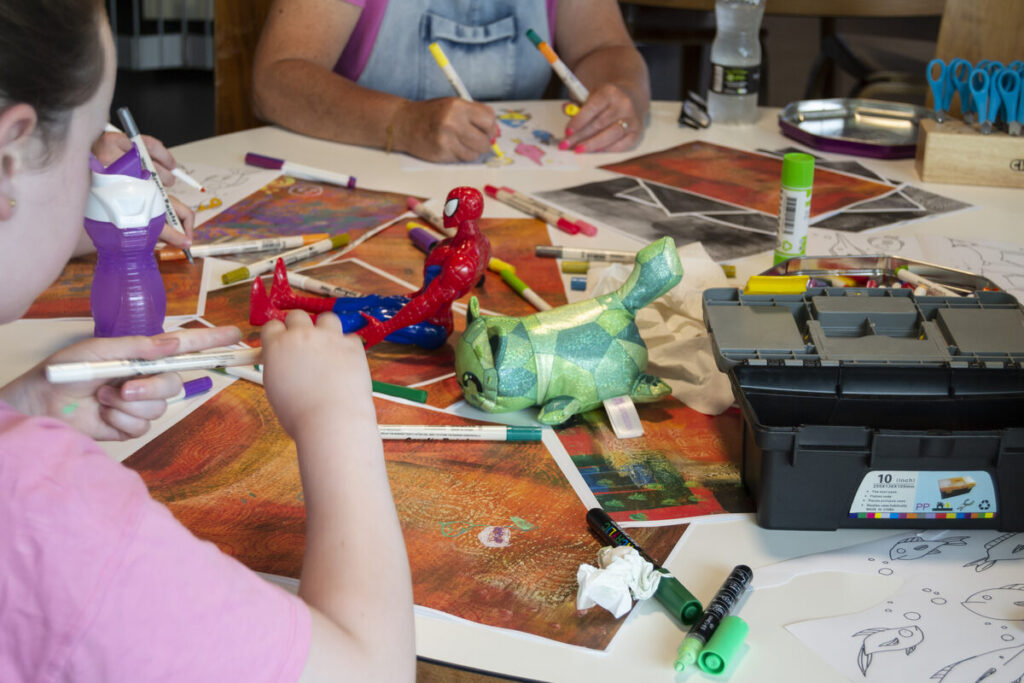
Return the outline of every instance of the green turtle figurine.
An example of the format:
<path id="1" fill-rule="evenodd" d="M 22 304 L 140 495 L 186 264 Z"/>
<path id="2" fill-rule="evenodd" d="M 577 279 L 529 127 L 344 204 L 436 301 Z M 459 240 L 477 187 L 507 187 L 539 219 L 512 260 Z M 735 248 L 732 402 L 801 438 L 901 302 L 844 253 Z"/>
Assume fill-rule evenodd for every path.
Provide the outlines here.
<path id="1" fill-rule="evenodd" d="M 562 424 L 576 414 L 596 408 L 606 399 L 627 394 L 634 402 L 654 402 L 672 393 L 666 382 L 645 373 L 648 357 L 647 348 L 634 321 L 636 313 L 676 285 L 682 277 L 682 268 L 673 240 L 667 236 L 638 251 L 634 269 L 623 285 L 611 293 L 523 317 L 481 316 L 477 297 L 470 298 L 466 330 L 458 340 L 455 352 L 456 377 L 468 404 L 491 413 L 514 411 L 539 404 L 538 421 L 551 425 Z"/>

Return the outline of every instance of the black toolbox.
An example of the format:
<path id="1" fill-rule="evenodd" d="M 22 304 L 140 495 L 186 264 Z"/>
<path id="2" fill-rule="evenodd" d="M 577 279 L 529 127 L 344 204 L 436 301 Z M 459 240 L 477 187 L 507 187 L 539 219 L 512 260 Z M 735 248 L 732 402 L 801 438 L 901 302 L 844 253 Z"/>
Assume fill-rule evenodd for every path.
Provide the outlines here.
<path id="1" fill-rule="evenodd" d="M 991 528 L 1024 531 L 1024 310 L 1009 293 L 981 291 L 970 297 L 915 296 L 909 289 L 826 287 L 789 295 L 746 295 L 735 289 L 708 289 L 703 294 L 704 315 L 720 369 L 728 373 L 743 416 L 743 478 L 757 504 L 757 523 L 768 528 L 832 530 L 847 527 L 892 528 Z"/>

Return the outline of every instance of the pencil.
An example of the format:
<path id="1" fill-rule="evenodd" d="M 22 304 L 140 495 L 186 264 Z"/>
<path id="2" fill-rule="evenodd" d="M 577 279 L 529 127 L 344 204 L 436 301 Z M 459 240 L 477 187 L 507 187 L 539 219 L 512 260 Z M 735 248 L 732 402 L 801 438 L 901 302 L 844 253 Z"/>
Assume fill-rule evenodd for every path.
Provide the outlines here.
<path id="1" fill-rule="evenodd" d="M 433 42 L 428 46 L 429 50 L 450 83 L 460 98 L 471 103 L 473 100 L 461 79 L 449 61 L 439 43 Z M 506 157 L 495 141 L 491 147 L 495 154 L 500 158 Z"/>

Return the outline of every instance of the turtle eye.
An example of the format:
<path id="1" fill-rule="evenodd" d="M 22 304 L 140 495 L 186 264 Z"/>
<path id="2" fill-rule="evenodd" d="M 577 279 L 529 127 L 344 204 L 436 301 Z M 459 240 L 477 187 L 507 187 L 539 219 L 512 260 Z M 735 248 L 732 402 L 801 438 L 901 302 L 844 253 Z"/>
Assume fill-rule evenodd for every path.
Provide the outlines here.
<path id="1" fill-rule="evenodd" d="M 478 378 L 472 373 L 467 372 L 463 374 L 461 380 L 461 385 L 465 387 L 472 383 L 476 386 L 477 393 L 483 393 L 483 388 L 482 384 Z"/>
<path id="2" fill-rule="evenodd" d="M 458 198 L 453 198 L 446 202 L 444 209 L 445 215 L 449 217 L 453 216 L 456 212 L 458 208 L 459 202 Z"/>

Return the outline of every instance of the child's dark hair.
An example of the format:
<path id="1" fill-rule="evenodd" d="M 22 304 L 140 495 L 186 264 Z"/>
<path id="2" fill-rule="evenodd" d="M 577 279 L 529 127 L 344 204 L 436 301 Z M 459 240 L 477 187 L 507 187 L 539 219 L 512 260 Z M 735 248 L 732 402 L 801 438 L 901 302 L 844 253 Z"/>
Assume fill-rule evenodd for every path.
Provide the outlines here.
<path id="1" fill-rule="evenodd" d="M 39 134 L 48 151 L 51 143 L 63 141 L 71 111 L 85 102 L 95 93 L 102 80 L 104 64 L 103 48 L 97 28 L 98 22 L 104 20 L 103 0 L 0 0 L 0 111 L 16 103 L 27 103 L 36 110 Z"/>

